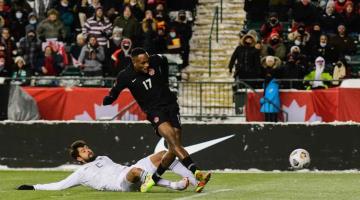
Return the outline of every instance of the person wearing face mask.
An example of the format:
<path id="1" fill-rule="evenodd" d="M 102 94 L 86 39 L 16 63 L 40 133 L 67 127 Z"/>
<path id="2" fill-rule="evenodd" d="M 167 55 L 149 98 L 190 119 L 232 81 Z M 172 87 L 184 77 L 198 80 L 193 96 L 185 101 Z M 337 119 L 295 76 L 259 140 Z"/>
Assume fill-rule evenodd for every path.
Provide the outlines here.
<path id="1" fill-rule="evenodd" d="M 139 22 L 136 19 L 132 14 L 131 7 L 127 5 L 126 4 L 123 9 L 122 15 L 119 16 L 115 18 L 113 25 L 115 28 L 115 26 L 119 27 L 123 29 L 122 36 L 123 34 L 123 37 L 129 38 L 133 41 L 134 45 L 134 46 L 138 46 L 138 44 L 140 44 L 141 37 L 140 36 L 140 31 L 141 31 Z"/>
<path id="2" fill-rule="evenodd" d="M 330 73 L 326 72 L 325 67 L 326 66 L 324 58 L 320 57 L 317 57 L 315 61 L 315 70 L 312 71 L 304 77 L 304 83 L 307 90 L 314 89 L 326 89 L 331 85 L 332 75 L 331 77 Z"/>
<path id="3" fill-rule="evenodd" d="M 314 47 L 311 53 L 312 59 L 314 60 L 318 57 L 320 56 L 323 57 L 328 65 L 331 65 L 339 60 L 339 55 L 335 47 L 330 44 L 329 44 L 327 35 L 321 35 L 319 41 Z"/>
<path id="4" fill-rule="evenodd" d="M 255 38 L 251 35 L 247 34 L 242 37 L 239 47 L 237 46 L 231 57 L 228 67 L 229 69 L 229 73 L 232 74 L 234 66 L 235 68 L 233 76 L 235 81 L 240 80 L 244 81 L 253 87 L 257 88 L 260 86 L 256 82 L 252 81 L 246 81 L 246 79 L 256 79 L 260 77 L 261 71 L 260 59 L 260 55 L 259 51 L 255 47 Z"/>
<path id="5" fill-rule="evenodd" d="M 285 79 L 303 79 L 305 75 L 309 72 L 307 60 L 307 56 L 301 53 L 301 49 L 297 46 L 292 46 L 288 55 L 287 56 L 286 62 L 283 69 L 282 70 L 282 75 L 281 77 Z M 303 85 L 302 82 L 293 82 L 292 83 L 288 82 L 283 83 L 283 87 L 286 88 L 303 89 Z"/>
<path id="6" fill-rule="evenodd" d="M 328 34 L 335 34 L 336 30 L 336 28 L 341 21 L 341 18 L 339 14 L 335 12 L 335 4 L 333 1 L 329 1 L 327 4 L 325 9 L 321 15 L 320 14 L 319 21 L 321 26 L 324 32 Z"/>
<path id="7" fill-rule="evenodd" d="M 112 63 L 111 66 L 112 66 L 110 76 L 115 77 L 116 77 L 119 72 L 123 70 L 127 66 L 131 63 L 131 58 L 130 54 L 132 45 L 132 41 L 128 38 L 123 38 L 125 39 L 122 39 L 119 49 L 118 49 L 111 55 L 111 59 Z"/>
<path id="8" fill-rule="evenodd" d="M 35 71 L 37 60 L 41 54 L 41 41 L 37 38 L 35 29 L 31 27 L 27 27 L 26 30 L 26 35 L 22 38 L 20 39 L 19 43 L 18 54 L 23 57 L 25 61 L 29 66 L 30 70 Z"/>
<path id="9" fill-rule="evenodd" d="M 177 34 L 175 29 L 170 29 L 169 34 L 168 32 L 167 45 L 168 53 L 177 54 L 181 53 L 181 40 Z"/>
<path id="10" fill-rule="evenodd" d="M 30 12 L 32 13 L 29 13 L 28 17 L 27 20 L 28 18 L 28 23 L 25 27 L 25 30 L 29 30 L 31 29 L 36 30 L 37 28 L 38 20 L 35 13 L 34 12 Z"/>
<path id="11" fill-rule="evenodd" d="M 268 39 L 267 43 L 263 45 L 260 51 L 261 53 L 260 52 L 261 57 L 264 57 L 270 55 L 276 56 L 282 60 L 284 60 L 286 56 L 286 47 L 283 42 L 280 36 L 277 32 L 272 32 L 269 38 Z"/>
<path id="12" fill-rule="evenodd" d="M 313 25 L 311 30 L 309 32 L 310 35 L 309 46 L 312 47 L 318 44 L 319 42 L 320 37 L 322 33 L 322 29 L 320 23 L 314 23 L 314 25 Z"/>
<path id="13" fill-rule="evenodd" d="M 14 39 L 15 41 L 19 41 L 19 39 L 25 35 L 25 27 L 27 24 L 27 18 L 26 13 L 20 10 L 16 10 L 18 11 L 13 11 L 13 14 L 12 19 L 10 25 L 10 29 L 13 34 Z"/>
<path id="14" fill-rule="evenodd" d="M 260 34 L 263 39 L 263 41 L 268 41 L 268 37 L 269 38 L 271 33 L 274 32 L 276 32 L 282 35 L 283 27 L 281 23 L 280 23 L 278 18 L 277 13 L 270 13 L 267 22 L 262 25 L 260 29 Z"/>

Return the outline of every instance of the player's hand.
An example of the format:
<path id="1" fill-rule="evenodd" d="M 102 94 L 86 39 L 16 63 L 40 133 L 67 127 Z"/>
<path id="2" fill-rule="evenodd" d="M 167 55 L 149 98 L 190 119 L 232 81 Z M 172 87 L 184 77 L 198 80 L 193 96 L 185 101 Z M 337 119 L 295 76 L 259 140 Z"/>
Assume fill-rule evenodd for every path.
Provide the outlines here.
<path id="1" fill-rule="evenodd" d="M 105 96 L 103 100 L 103 105 L 109 105 L 113 103 L 116 99 L 111 96 Z"/>
<path id="2" fill-rule="evenodd" d="M 17 190 L 35 190 L 34 186 L 30 185 L 22 185 L 18 187 Z"/>

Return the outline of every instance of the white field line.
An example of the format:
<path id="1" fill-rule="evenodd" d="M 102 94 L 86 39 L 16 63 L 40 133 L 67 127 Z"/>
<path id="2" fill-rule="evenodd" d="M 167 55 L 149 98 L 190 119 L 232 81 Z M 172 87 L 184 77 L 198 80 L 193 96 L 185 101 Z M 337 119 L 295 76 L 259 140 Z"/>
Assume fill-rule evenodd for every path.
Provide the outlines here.
<path id="1" fill-rule="evenodd" d="M 232 189 L 220 189 L 218 190 L 212 191 L 204 193 L 192 195 L 190 196 L 179 198 L 173 199 L 176 200 L 187 200 L 196 198 L 206 196 L 211 194 L 230 191 L 234 190 Z"/>

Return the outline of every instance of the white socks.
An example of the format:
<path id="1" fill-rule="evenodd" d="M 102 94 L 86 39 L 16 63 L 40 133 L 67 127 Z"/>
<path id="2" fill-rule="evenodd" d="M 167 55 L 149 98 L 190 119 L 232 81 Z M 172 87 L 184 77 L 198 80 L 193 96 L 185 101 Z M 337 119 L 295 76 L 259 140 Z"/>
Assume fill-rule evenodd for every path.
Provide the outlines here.
<path id="1" fill-rule="evenodd" d="M 177 182 L 172 182 L 165 179 L 160 179 L 157 183 L 158 186 L 164 187 L 176 190 L 182 190 L 186 189 L 189 183 L 188 179 L 187 178 L 183 178 L 183 179 Z"/>
<path id="2" fill-rule="evenodd" d="M 189 181 L 191 185 L 196 186 L 198 182 L 197 181 L 191 171 L 186 168 L 179 160 L 175 159 L 173 163 L 169 166 L 169 169 L 173 171 L 175 173 L 183 177 L 188 177 Z"/>

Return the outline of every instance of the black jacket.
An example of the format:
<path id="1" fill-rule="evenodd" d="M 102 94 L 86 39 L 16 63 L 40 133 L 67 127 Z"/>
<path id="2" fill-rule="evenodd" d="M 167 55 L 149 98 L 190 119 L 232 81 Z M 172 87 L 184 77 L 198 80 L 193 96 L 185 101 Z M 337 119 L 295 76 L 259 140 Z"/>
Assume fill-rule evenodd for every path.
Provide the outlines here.
<path id="1" fill-rule="evenodd" d="M 259 78 L 260 76 L 261 71 L 260 64 L 260 56 L 259 52 L 256 48 L 251 46 L 249 47 L 239 45 L 235 50 L 231 57 L 231 59 L 228 68 L 229 66 L 229 70 L 231 73 L 234 66 L 235 64 L 235 72 L 234 77 L 245 78 Z"/>

